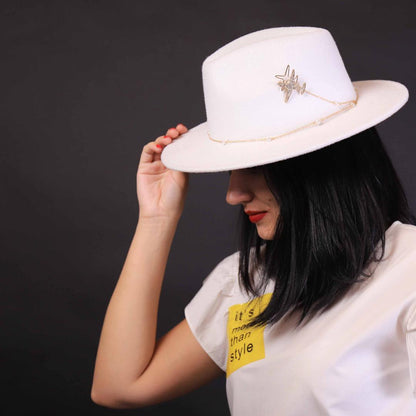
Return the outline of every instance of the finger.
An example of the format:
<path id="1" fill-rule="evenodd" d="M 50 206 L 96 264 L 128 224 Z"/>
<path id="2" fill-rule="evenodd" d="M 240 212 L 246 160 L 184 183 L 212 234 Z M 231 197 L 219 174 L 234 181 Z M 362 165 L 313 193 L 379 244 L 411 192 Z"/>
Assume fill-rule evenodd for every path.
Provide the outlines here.
<path id="1" fill-rule="evenodd" d="M 140 159 L 140 164 L 147 163 L 152 163 L 155 159 L 155 157 L 161 153 L 163 148 L 164 147 L 160 144 L 155 143 L 157 142 L 150 142 L 143 147 L 142 153 Z"/>
<path id="2" fill-rule="evenodd" d="M 181 123 L 180 123 L 176 126 L 176 130 L 181 134 L 186 133 L 188 130 L 186 126 Z"/>
<path id="3" fill-rule="evenodd" d="M 174 139 L 175 138 L 177 138 L 180 134 L 176 128 L 174 127 L 172 127 L 167 130 L 166 135 L 169 136 Z"/>
<path id="4" fill-rule="evenodd" d="M 160 144 L 164 147 L 171 143 L 173 139 L 169 136 L 165 135 L 164 136 L 160 136 L 155 140 L 156 144 Z"/>

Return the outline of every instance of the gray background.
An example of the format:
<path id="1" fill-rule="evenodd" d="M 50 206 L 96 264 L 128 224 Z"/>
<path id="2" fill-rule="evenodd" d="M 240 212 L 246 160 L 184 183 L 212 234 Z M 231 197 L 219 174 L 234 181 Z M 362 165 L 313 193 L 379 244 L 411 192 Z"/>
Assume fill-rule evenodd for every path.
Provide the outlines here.
<path id="1" fill-rule="evenodd" d="M 411 96 L 409 103 L 398 113 L 381 124 L 378 129 L 402 180 L 412 208 L 416 208 L 414 131 L 415 43 L 415 1 L 332 1 L 328 0 L 266 1 L 90 1 L 2 1 L 0 6 L 1 56 L 0 76 L 1 210 L 1 369 L 3 398 L 0 408 L 3 414 L 73 415 L 82 410 L 88 414 L 195 415 L 228 414 L 223 378 L 183 398 L 139 411 L 108 410 L 91 403 L 89 395 L 96 348 L 106 306 L 120 272 L 135 228 L 138 213 L 135 180 L 141 146 L 180 122 L 192 127 L 206 120 L 201 77 L 202 60 L 226 43 L 251 31 L 277 26 L 298 25 L 322 26 L 332 31 L 352 80 L 381 79 L 397 80 L 408 86 Z M 198 289 L 202 280 L 218 261 L 235 250 L 236 207 L 228 207 L 224 200 L 228 175 L 221 173 L 192 175 L 186 208 L 175 238 L 162 291 L 158 333 L 163 334 L 183 318 L 183 309 Z"/>

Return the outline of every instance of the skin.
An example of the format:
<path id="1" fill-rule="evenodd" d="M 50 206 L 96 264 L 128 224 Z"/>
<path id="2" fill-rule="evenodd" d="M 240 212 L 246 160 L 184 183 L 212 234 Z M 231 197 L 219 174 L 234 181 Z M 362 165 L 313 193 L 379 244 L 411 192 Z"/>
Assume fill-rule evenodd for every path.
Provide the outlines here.
<path id="1" fill-rule="evenodd" d="M 226 199 L 227 203 L 231 205 L 241 204 L 246 212 L 266 212 L 266 215 L 259 221 L 255 223 L 259 235 L 263 240 L 271 240 L 275 234 L 276 222 L 280 212 L 279 206 L 267 184 L 263 174 L 260 169 L 240 169 L 231 171 Z"/>
<path id="2" fill-rule="evenodd" d="M 161 338 L 156 340 L 157 317 L 161 287 L 172 242 L 184 205 L 188 182 L 188 174 L 167 169 L 162 163 L 160 157 L 164 147 L 187 131 L 186 126 L 179 124 L 174 128 L 168 129 L 165 135 L 158 137 L 144 146 L 137 171 L 137 194 L 139 205 L 139 215 L 135 232 L 117 283 L 108 305 L 103 324 L 97 352 L 91 394 L 92 400 L 99 405 L 115 408 L 138 408 L 169 400 L 198 388 L 224 373 L 201 347 L 184 319 Z M 259 234 L 264 238 L 272 236 L 272 218 L 278 216 L 278 208 L 273 201 L 262 176 L 242 170 L 231 172 L 227 200 L 231 205 L 242 204 L 246 209 L 267 211 L 267 215 L 257 223 Z"/>

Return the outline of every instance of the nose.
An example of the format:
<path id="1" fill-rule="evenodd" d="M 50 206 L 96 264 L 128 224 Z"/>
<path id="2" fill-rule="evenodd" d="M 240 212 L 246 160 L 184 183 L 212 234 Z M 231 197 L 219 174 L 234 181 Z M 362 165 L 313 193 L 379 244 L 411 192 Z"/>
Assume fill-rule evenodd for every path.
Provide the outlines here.
<path id="1" fill-rule="evenodd" d="M 230 174 L 229 183 L 227 192 L 226 197 L 226 202 L 231 205 L 235 205 L 245 203 L 250 201 L 253 197 L 252 193 L 249 186 L 249 181 L 247 181 L 247 175 L 244 175 L 241 170 L 233 170 Z"/>

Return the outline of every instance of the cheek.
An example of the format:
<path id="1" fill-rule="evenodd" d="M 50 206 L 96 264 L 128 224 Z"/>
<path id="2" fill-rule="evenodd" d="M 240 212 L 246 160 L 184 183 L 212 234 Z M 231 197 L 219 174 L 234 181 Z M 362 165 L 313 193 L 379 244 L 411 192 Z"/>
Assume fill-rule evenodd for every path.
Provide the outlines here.
<path id="1" fill-rule="evenodd" d="M 268 195 L 266 199 L 267 203 L 269 204 L 273 211 L 280 213 L 280 207 L 273 195 L 271 194 L 272 195 Z"/>
<path id="2" fill-rule="evenodd" d="M 273 206 L 272 210 L 274 214 L 275 219 L 276 221 L 280 214 L 280 207 L 274 199 L 273 197 L 273 203 L 272 208 Z"/>

